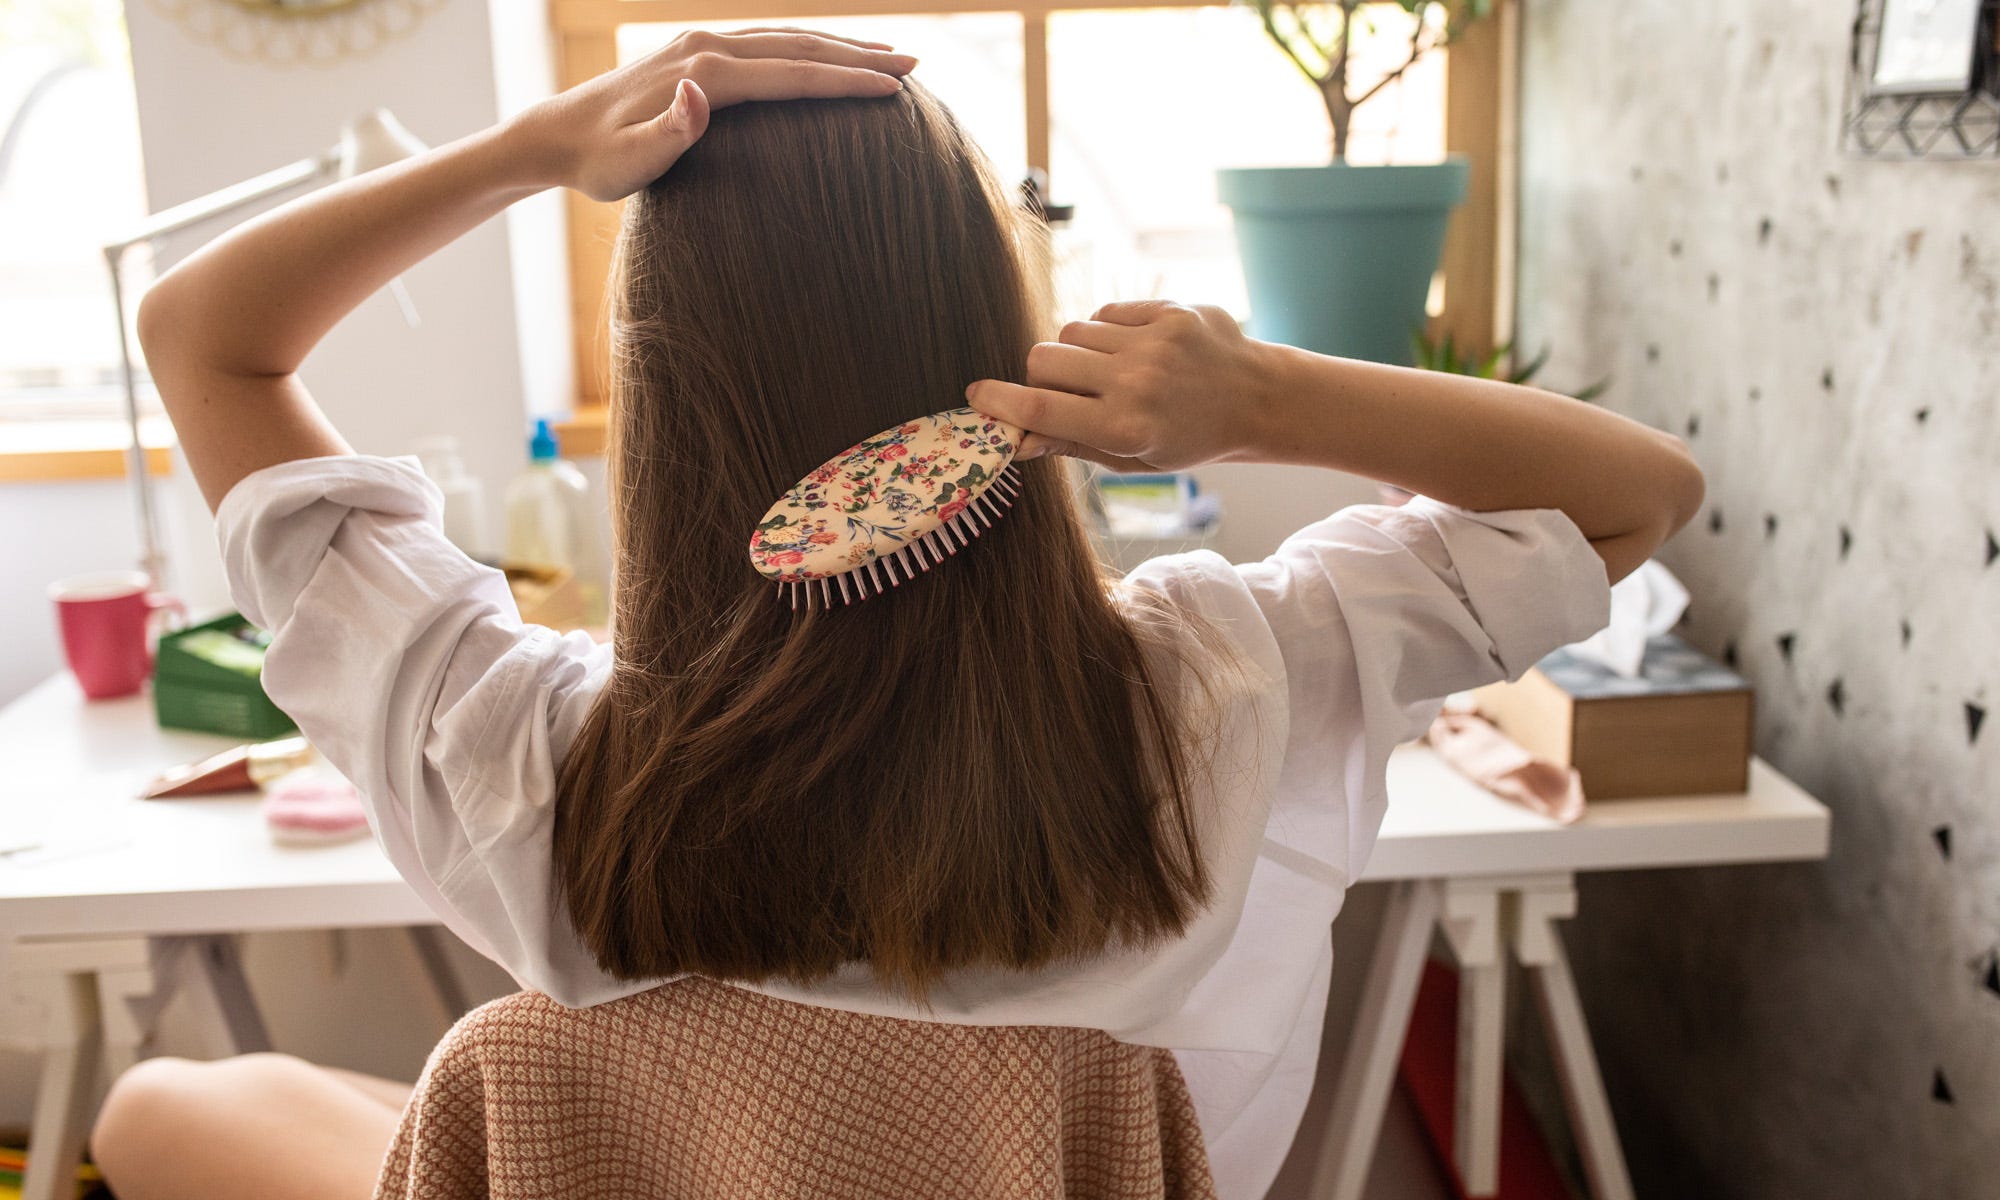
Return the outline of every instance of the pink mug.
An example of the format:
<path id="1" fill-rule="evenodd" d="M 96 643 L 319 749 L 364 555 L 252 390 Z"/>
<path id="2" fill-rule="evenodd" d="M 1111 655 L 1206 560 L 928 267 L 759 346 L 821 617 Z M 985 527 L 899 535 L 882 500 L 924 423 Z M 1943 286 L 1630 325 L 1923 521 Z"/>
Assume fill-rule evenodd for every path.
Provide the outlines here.
<path id="1" fill-rule="evenodd" d="M 65 656 L 84 694 L 91 699 L 117 698 L 138 692 L 153 669 L 152 627 L 155 616 L 165 611 L 185 621 L 185 608 L 177 598 L 151 591 L 149 577 L 141 571 L 124 571 L 72 577 L 50 585 L 49 594 L 56 607 Z"/>

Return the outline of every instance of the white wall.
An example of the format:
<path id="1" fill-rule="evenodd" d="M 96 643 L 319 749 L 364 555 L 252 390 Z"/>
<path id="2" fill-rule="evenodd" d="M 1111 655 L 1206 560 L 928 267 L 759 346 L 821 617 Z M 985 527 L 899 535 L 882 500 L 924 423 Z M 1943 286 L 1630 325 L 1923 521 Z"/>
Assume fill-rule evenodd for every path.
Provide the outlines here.
<path id="1" fill-rule="evenodd" d="M 328 66 L 276 66 L 239 62 L 200 42 L 150 4 L 127 5 L 150 203 L 156 210 L 325 149 L 335 142 L 344 123 L 376 107 L 387 107 L 418 137 L 435 146 L 491 125 L 501 113 L 489 7 L 477 3 L 433 6 L 411 33 L 370 54 Z M 301 375 L 342 432 L 364 453 L 405 453 L 426 434 L 456 435 L 471 470 L 482 479 L 493 502 L 523 461 L 527 412 L 565 404 L 567 335 L 523 340 L 507 221 L 495 221 L 473 231 L 408 272 L 404 280 L 422 321 L 411 329 L 388 294 L 375 295 L 338 326 L 306 362 Z M 560 271 L 547 266 L 563 249 L 542 239 L 528 266 L 541 330 L 551 329 L 548 305 L 567 308 Z M 160 258 L 162 269 L 228 226 L 232 218 L 166 240 Z M 533 42 L 510 54 L 510 107 L 517 107 L 532 84 Z M 510 18 L 508 37 L 531 38 L 536 31 Z M 548 202 L 521 218 L 547 225 Z"/>
<path id="2" fill-rule="evenodd" d="M 2000 933 L 2000 737 L 1989 711 L 2000 696 L 2000 565 L 1988 548 L 2000 531 L 2000 162 L 1859 160 L 1839 151 L 1854 6 L 1817 0 L 1748 4 L 1716 0 L 1537 0 L 1524 6 L 1521 123 L 1521 344 L 1551 344 L 1587 377 L 1610 376 L 1607 406 L 1685 436 L 1708 477 L 1707 511 L 1660 554 L 1694 594 L 1683 637 L 1735 665 L 1756 689 L 1756 751 L 1826 802 L 1836 816 L 1830 856 L 1821 863 L 1608 874 L 1586 880 L 1567 946 L 1641 1197 L 1868 1197 L 1872 1200 L 1994 1196 L 2000 1109 L 2000 989 L 1989 981 Z M 1529 1095 L 1557 1095 L 1547 1071 Z"/>
<path id="3" fill-rule="evenodd" d="M 1204 492 L 1221 496 L 1224 508 L 1223 524 L 1218 532 L 1216 550 L 1232 561 L 1251 561 L 1269 554 L 1286 535 L 1346 505 L 1379 501 L 1374 483 L 1343 473 L 1307 468 L 1223 463 L 1194 472 Z"/>

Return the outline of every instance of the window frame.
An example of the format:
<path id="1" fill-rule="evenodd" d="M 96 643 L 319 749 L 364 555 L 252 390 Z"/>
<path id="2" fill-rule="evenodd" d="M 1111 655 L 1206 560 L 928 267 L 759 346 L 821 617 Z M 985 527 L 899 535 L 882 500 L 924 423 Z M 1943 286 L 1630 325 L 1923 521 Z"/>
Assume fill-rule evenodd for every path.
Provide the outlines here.
<path id="1" fill-rule="evenodd" d="M 111 370 L 98 384 L 14 387 L 0 391 L 0 485 L 123 478 L 130 472 L 131 435 L 124 411 L 115 355 L 101 366 Z M 124 75 L 136 94 L 125 16 L 119 11 L 114 45 L 97 43 L 94 22 L 106 14 L 92 11 L 84 19 L 93 24 L 88 50 L 71 47 L 54 59 L 57 75 L 72 67 L 113 70 Z M 156 405 L 142 406 L 140 440 L 148 473 L 158 476 L 171 472 L 172 429 Z M 15 121 L 36 119 L 31 107 L 40 88 L 38 83 L 22 94 L 23 104 L 8 115 Z M 86 392 L 81 411 L 55 412 L 48 407 L 76 403 L 76 396 L 42 394 L 46 392 Z M 104 325 L 109 326 L 114 293 L 104 297 Z M 145 187 L 143 164 L 139 165 L 139 185 Z M 144 387 L 145 368 L 137 368 Z M 147 211 L 141 195 L 140 215 Z M 95 395 L 101 386 L 104 404 Z"/>
<path id="2" fill-rule="evenodd" d="M 1495 0 L 1492 14 L 1453 41 L 1449 51 L 1444 108 L 1446 150 L 1469 158 L 1472 172 L 1467 198 L 1448 229 L 1441 270 L 1446 281 L 1445 309 L 1435 324 L 1461 345 L 1486 350 L 1505 341 L 1513 319 L 1515 88 L 1520 0 Z M 549 0 L 558 89 L 567 89 L 616 67 L 618 27 L 626 24 L 766 19 L 776 22 L 804 22 L 831 17 L 941 15 L 979 12 L 1017 14 L 1022 23 L 1024 124 L 1029 165 L 1047 171 L 1050 165 L 1048 17 L 1066 11 L 1222 7 L 1225 0 L 828 0 Z M 603 292 L 621 208 L 570 192 L 565 196 L 577 416 L 569 424 L 574 450 L 596 453 L 601 444 L 606 396 Z"/>

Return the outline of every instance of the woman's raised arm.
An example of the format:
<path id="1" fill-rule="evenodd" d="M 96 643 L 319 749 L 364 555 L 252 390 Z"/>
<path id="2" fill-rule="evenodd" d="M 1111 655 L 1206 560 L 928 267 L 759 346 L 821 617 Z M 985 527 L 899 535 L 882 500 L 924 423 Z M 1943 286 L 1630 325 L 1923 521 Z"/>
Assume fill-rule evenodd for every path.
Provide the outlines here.
<path id="1" fill-rule="evenodd" d="M 408 160 L 320 190 L 251 221 L 186 259 L 156 282 L 140 306 L 138 327 L 149 365 L 188 461 L 212 509 L 243 476 L 279 462 L 349 452 L 294 373 L 307 354 L 339 319 L 394 277 L 521 198 L 561 185 L 608 202 L 632 193 L 664 173 L 705 131 L 710 108 L 752 100 L 882 96 L 895 92 L 915 61 L 884 46 L 794 30 L 754 30 L 733 34 L 689 33 L 653 54 L 532 107 L 514 119 Z"/>
<path id="2" fill-rule="evenodd" d="M 1222 310 L 1148 301 L 1110 305 L 1030 352 L 1027 387 L 988 379 L 972 385 L 967 398 L 980 411 L 1032 431 L 1022 451 L 1072 453 L 1123 469 L 1177 469 L 1214 461 L 1291 463 L 1347 470 L 1474 511 L 1559 508 L 1598 551 L 1613 583 L 1636 568 L 1700 509 L 1704 478 L 1680 439 L 1592 405 L 1520 385 L 1330 357 L 1249 339 Z"/>

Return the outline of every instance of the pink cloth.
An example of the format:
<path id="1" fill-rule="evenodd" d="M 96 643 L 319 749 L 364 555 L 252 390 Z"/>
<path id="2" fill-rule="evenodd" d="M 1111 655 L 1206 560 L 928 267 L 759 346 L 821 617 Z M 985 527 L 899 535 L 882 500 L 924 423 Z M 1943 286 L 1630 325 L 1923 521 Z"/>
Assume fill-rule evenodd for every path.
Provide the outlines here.
<path id="1" fill-rule="evenodd" d="M 273 782 L 267 789 L 263 805 L 264 818 L 275 840 L 282 842 L 338 842 L 368 835 L 367 815 L 355 786 L 343 779 L 318 777 L 309 772 L 298 772 Z"/>
<path id="2" fill-rule="evenodd" d="M 1499 796 L 1565 825 L 1581 817 L 1586 803 L 1578 771 L 1534 756 L 1474 711 L 1449 705 L 1434 721 L 1424 738 L 1448 764 L 1476 783 Z"/>

